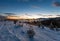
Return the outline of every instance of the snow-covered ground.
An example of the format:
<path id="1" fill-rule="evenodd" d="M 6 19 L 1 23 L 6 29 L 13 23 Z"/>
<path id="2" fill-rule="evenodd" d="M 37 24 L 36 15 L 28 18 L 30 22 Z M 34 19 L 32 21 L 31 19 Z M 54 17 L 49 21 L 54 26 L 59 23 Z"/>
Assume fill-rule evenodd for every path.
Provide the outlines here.
<path id="1" fill-rule="evenodd" d="M 19 24 L 19 23 L 16 24 L 16 26 L 13 22 L 5 21 L 7 22 L 0 22 L 0 41 L 60 41 L 60 31 L 55 31 L 51 30 L 48 28 L 44 27 L 44 29 L 40 28 L 39 28 L 36 26 L 31 25 L 24 23 L 20 23 L 20 25 L 24 25 L 22 26 L 18 26 L 17 24 Z M 31 27 L 34 29 L 35 33 L 35 34 L 34 38 L 28 38 L 28 36 L 26 32 L 27 32 L 27 30 Z"/>

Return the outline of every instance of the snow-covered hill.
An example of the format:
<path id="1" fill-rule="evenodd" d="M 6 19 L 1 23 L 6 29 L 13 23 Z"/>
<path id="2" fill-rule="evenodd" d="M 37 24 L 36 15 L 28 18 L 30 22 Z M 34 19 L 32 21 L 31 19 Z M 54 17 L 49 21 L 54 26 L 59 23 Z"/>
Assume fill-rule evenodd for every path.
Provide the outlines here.
<path id="1" fill-rule="evenodd" d="M 53 31 L 48 28 L 44 27 L 44 29 L 40 28 L 37 27 L 39 26 L 35 26 L 24 23 L 17 23 L 16 25 L 12 22 L 7 21 L 5 22 L 0 22 L 0 41 L 60 41 L 60 31 Z M 34 38 L 29 38 L 27 34 L 27 30 L 31 27 L 34 29 L 35 33 L 35 34 Z M 17 25 L 20 24 L 22 26 Z"/>

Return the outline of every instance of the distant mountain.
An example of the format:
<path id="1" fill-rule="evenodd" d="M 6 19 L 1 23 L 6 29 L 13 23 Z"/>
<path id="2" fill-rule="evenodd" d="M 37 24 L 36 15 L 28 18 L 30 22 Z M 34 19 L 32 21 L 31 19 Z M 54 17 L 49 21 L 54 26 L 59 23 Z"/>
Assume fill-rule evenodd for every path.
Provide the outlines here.
<path id="1" fill-rule="evenodd" d="M 60 17 L 55 17 L 53 18 L 39 18 L 37 19 L 41 21 L 52 20 L 60 20 Z"/>
<path id="2" fill-rule="evenodd" d="M 0 19 L 6 19 L 6 16 L 0 15 Z"/>

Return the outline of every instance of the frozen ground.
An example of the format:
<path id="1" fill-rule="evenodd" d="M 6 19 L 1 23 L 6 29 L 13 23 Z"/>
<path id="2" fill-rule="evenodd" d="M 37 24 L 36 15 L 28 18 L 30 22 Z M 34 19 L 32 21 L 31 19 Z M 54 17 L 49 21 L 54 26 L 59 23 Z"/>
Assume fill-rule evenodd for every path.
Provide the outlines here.
<path id="1" fill-rule="evenodd" d="M 15 25 L 13 22 L 7 22 L 9 21 L 5 22 L 0 22 L 0 41 L 60 41 L 60 31 L 53 31 L 48 28 L 44 27 L 44 29 L 40 28 L 37 27 L 37 26 L 30 25 L 25 23 L 20 23 L 21 24 L 20 25 L 24 24 L 22 25 L 24 26 L 17 26 L 17 24 L 19 24 L 19 23 L 18 23 Z M 34 30 L 36 34 L 35 35 L 33 39 L 32 38 L 28 38 L 28 36 L 26 32 L 27 32 L 27 30 L 31 27 L 29 26 L 33 26 L 32 27 Z"/>

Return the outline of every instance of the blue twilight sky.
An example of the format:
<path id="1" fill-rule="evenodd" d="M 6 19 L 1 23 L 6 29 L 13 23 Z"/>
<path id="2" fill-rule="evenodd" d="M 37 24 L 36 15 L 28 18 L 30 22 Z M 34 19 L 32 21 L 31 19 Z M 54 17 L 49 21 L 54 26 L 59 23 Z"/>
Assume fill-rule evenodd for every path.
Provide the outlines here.
<path id="1" fill-rule="evenodd" d="M 45 15 L 50 14 L 55 14 L 53 15 L 58 14 L 60 14 L 60 0 L 0 0 L 0 14 L 5 13 L 3 14 L 8 13 L 10 13 L 18 15 L 25 15 L 23 14 L 28 15 L 33 15 L 38 14 L 36 15 L 43 14 L 47 14 Z"/>

